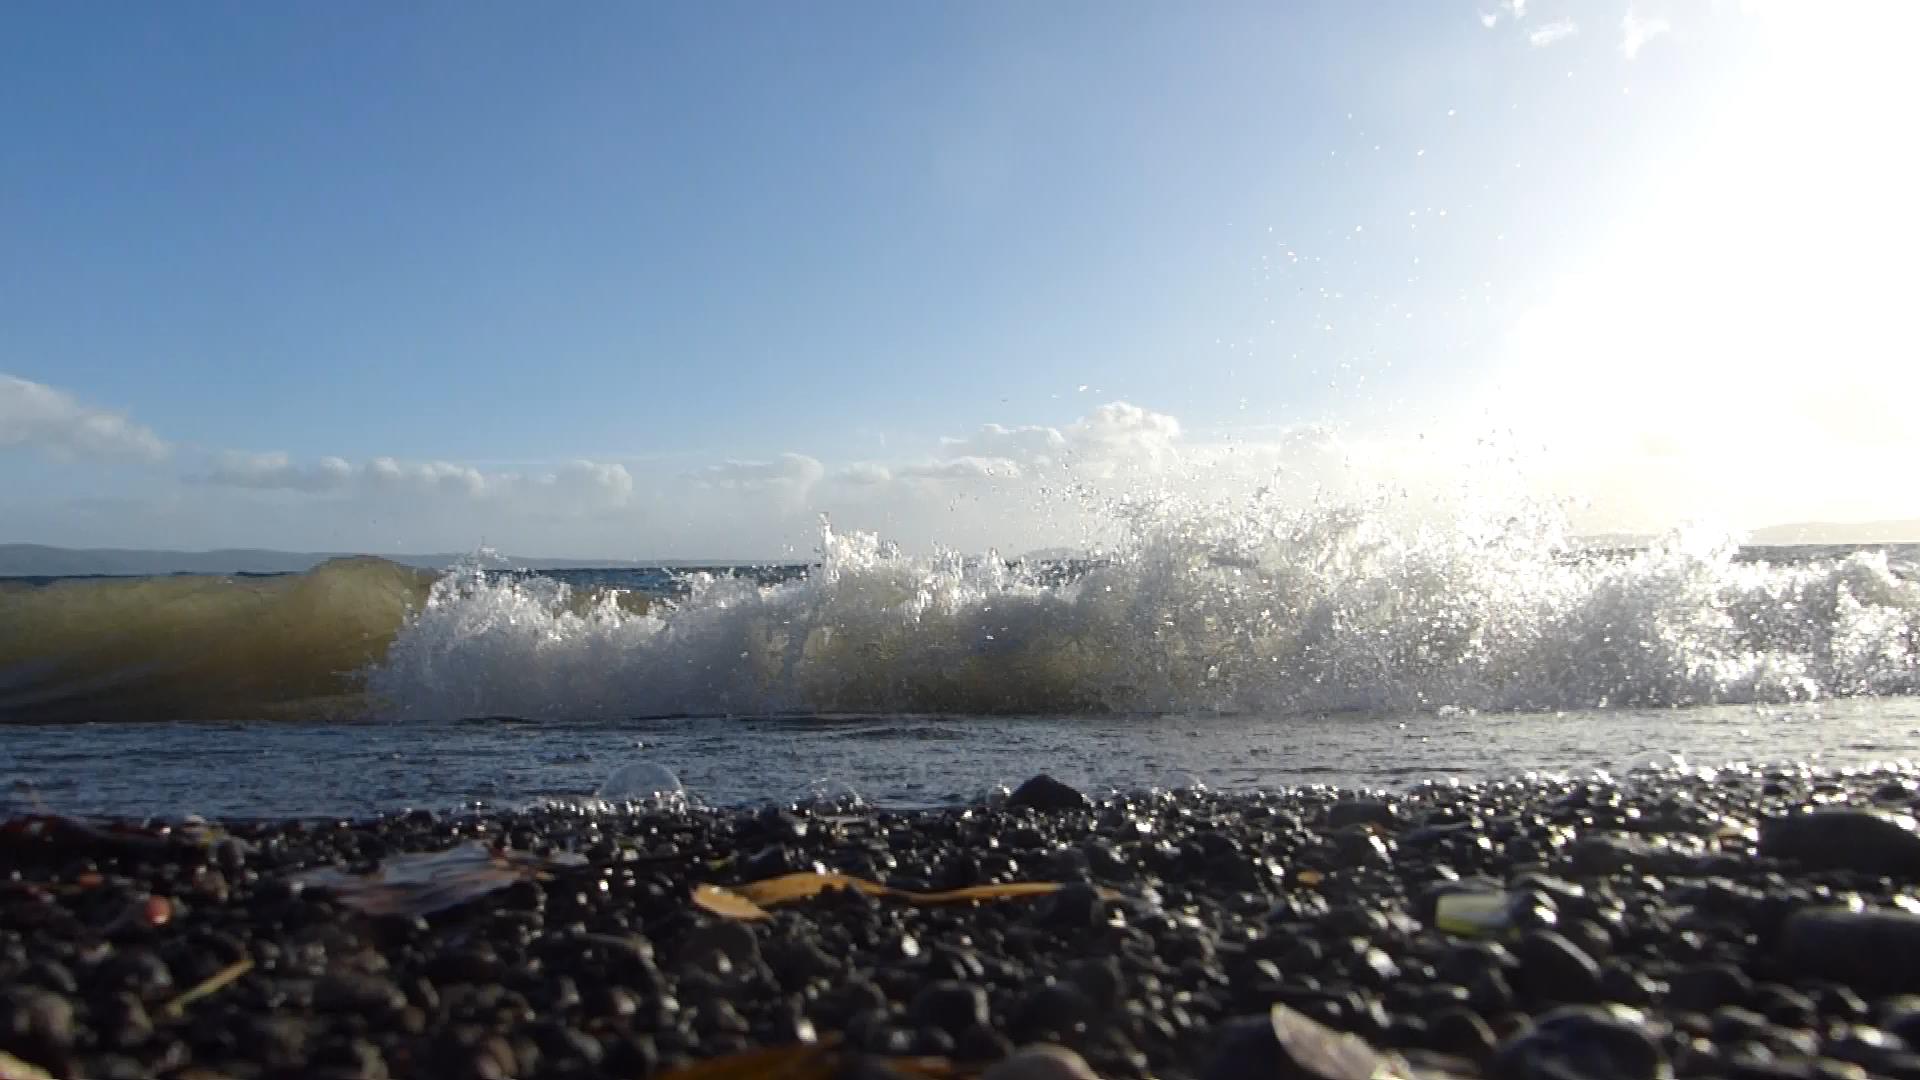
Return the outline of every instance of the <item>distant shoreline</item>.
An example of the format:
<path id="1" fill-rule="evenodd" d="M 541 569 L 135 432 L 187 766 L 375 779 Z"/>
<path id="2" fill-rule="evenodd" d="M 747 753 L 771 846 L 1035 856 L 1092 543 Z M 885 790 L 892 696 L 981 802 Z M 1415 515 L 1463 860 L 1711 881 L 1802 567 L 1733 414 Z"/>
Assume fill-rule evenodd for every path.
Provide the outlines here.
<path id="1" fill-rule="evenodd" d="M 21 578 L 155 577 L 181 575 L 269 575 L 303 573 L 333 559 L 371 557 L 414 568 L 442 570 L 473 557 L 473 553 L 398 554 L 354 552 L 300 552 L 239 548 L 202 551 L 102 548 L 77 549 L 35 544 L 0 544 L 0 579 Z M 1752 531 L 1742 545 L 1743 550 L 1810 548 L 1874 548 L 1920 544 L 1920 521 L 1876 523 L 1856 526 L 1784 525 Z M 686 570 L 804 565 L 808 561 L 789 557 L 774 559 L 622 559 L 554 558 L 505 555 L 489 557 L 489 564 L 527 570 L 658 569 Z M 1577 537 L 1575 546 L 1588 551 L 1631 551 L 1650 545 L 1656 537 L 1624 534 Z M 1048 560 L 1073 558 L 1069 553 L 1053 551 L 1026 556 Z"/>

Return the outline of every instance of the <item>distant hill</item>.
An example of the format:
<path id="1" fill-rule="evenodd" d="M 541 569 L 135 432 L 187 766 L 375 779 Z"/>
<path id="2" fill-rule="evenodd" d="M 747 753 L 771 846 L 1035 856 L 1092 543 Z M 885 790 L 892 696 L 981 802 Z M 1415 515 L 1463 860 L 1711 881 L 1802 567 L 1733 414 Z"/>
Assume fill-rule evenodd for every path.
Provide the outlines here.
<path id="1" fill-rule="evenodd" d="M 283 573 L 304 571 L 326 560 L 356 553 L 301 553 L 256 549 L 225 549 L 200 552 L 130 549 L 73 549 L 31 544 L 0 544 L 0 577 L 46 577 L 100 575 L 143 576 L 173 574 Z M 538 559 L 507 556 L 502 561 L 507 565 L 537 569 L 554 569 L 674 565 L 670 563 L 611 560 Z M 422 555 L 384 555 L 380 556 L 405 565 L 439 570 L 466 556 L 462 554 L 426 554 Z"/>
<path id="2" fill-rule="evenodd" d="M 1861 544 L 1895 544 L 1920 543 L 1920 518 L 1856 523 L 1831 523 L 1821 522 L 1784 524 L 1754 530 L 1747 541 L 1751 544 L 1761 546 Z"/>

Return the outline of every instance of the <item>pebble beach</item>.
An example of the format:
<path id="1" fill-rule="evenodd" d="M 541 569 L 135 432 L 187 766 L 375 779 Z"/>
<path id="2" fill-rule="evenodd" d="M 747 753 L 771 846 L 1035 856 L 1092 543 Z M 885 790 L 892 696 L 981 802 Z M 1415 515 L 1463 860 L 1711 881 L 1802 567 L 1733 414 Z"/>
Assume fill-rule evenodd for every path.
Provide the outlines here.
<path id="1" fill-rule="evenodd" d="M 1652 769 L 1627 776 L 1422 785 L 1396 795 L 1321 788 L 1232 793 L 1157 790 L 1095 798 L 1041 776 L 984 805 L 896 813 L 851 802 L 712 809 L 674 804 L 574 805 L 462 816 L 414 811 L 362 821 L 158 825 L 18 817 L 0 827 L 0 1046 L 9 1076 L 640 1078 L 762 1048 L 815 1046 L 825 1075 L 1204 1077 L 1334 1076 L 1336 1066 L 1277 1034 L 1274 1009 L 1412 1076 L 1506 1077 L 1920 1077 L 1920 835 L 1907 815 L 1920 800 L 1920 772 L 1892 766 L 1832 772 L 1808 768 Z M 432 890 L 354 889 L 416 856 L 480 844 L 493 871 Z M 870 887 L 817 889 L 755 906 L 755 882 L 836 874 Z M 976 898 L 931 902 L 943 891 L 969 888 Z"/>

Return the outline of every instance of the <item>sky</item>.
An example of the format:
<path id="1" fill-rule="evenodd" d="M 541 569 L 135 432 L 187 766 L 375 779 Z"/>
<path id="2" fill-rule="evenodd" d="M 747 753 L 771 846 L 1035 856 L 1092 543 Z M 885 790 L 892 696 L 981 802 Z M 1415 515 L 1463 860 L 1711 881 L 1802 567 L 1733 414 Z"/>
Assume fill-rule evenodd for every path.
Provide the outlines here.
<path id="1" fill-rule="evenodd" d="M 0 10 L 0 543 L 410 552 L 497 548 L 532 556 L 774 559 L 810 550 L 822 515 L 914 547 L 1019 550 L 1074 542 L 1087 505 L 1160 491 L 1221 498 L 1277 485 L 1291 497 L 1445 500 L 1482 489 L 1557 502 L 1585 532 L 1918 517 L 1920 354 L 1911 310 L 1920 279 L 1920 153 L 1911 116 L 1920 7 L 1903 1 L 1571 0 L 1183 5 L 1061 2 L 576 5 L 561 13 L 510 3 L 186 5 L 13 5 Z"/>

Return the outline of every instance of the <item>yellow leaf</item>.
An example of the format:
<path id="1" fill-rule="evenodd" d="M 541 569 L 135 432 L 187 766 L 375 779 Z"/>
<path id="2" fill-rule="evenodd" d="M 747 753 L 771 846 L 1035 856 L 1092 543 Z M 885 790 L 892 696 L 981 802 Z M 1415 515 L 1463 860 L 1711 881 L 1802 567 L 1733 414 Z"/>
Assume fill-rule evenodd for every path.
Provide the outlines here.
<path id="1" fill-rule="evenodd" d="M 735 887 L 739 894 L 760 905 L 769 906 L 812 897 L 830 888 L 850 889 L 876 896 L 886 895 L 892 891 L 886 887 L 867 880 L 842 874 L 802 872 L 784 875 Z"/>
<path id="2" fill-rule="evenodd" d="M 767 911 L 752 900 L 733 891 L 721 887 L 703 884 L 696 887 L 693 893 L 693 902 L 698 906 L 712 913 L 739 920 L 764 920 L 772 917 Z"/>
<path id="3" fill-rule="evenodd" d="M 1296 876 L 1297 881 L 1301 886 L 1312 887 L 1321 884 L 1326 877 L 1322 872 L 1310 869 L 1301 871 Z"/>

